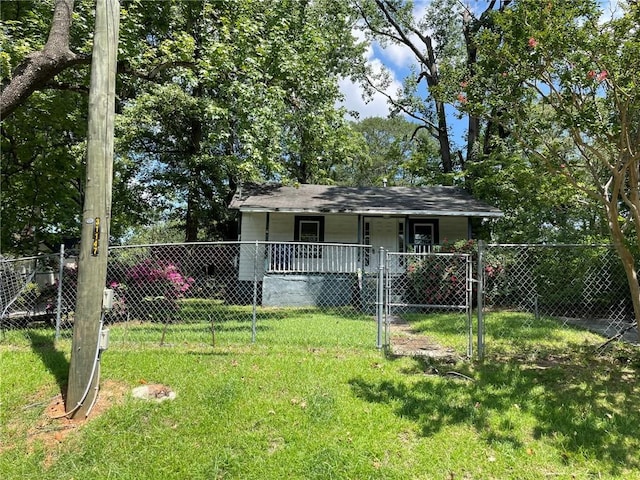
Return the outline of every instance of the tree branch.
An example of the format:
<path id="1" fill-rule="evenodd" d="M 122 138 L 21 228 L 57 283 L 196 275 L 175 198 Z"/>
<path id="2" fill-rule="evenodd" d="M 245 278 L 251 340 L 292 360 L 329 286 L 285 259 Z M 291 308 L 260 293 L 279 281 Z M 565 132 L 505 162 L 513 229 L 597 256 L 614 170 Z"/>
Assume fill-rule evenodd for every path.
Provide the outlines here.
<path id="1" fill-rule="evenodd" d="M 414 54 L 420 61 L 424 65 L 429 69 L 429 75 L 426 79 L 435 78 L 435 61 L 433 61 L 433 51 L 430 37 L 425 37 L 412 26 L 408 24 L 407 29 L 417 35 L 425 45 L 429 54 L 429 58 L 425 57 L 422 53 L 413 43 L 404 32 L 402 28 L 391 14 L 387 11 L 386 3 L 381 0 L 375 0 L 376 3 L 389 23 L 390 23 L 399 36 L 401 43 L 409 47 Z"/>
<path id="2" fill-rule="evenodd" d="M 42 87 L 59 73 L 73 65 L 86 62 L 84 58 L 79 57 L 69 49 L 69 35 L 74 5 L 74 0 L 56 0 L 48 40 L 42 50 L 29 54 L 13 71 L 11 80 L 2 85 L 2 91 L 0 95 L 0 119 L 4 119 L 13 113 L 18 107 L 24 103 L 29 96 Z"/>
<path id="3" fill-rule="evenodd" d="M 428 130 L 430 135 L 438 140 L 439 131 L 437 125 L 427 119 L 416 114 L 402 105 L 397 102 L 392 96 L 388 94 L 373 83 L 369 77 L 365 76 L 365 81 L 375 90 L 382 95 L 388 99 L 392 104 L 406 115 L 410 117 L 423 123 L 425 128 Z"/>

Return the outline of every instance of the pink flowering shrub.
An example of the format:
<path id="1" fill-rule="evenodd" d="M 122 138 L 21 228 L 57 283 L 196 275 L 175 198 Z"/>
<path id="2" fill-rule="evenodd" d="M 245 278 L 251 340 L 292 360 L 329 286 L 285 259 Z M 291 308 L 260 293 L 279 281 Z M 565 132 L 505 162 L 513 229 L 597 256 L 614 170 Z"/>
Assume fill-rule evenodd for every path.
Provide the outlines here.
<path id="1" fill-rule="evenodd" d="M 439 256 L 430 255 L 415 258 L 407 267 L 407 276 L 417 303 L 424 305 L 461 306 L 465 304 L 467 288 L 466 281 L 466 271 L 467 267 L 465 257 L 459 256 Z M 452 243 L 445 240 L 439 247 L 439 253 L 470 254 L 474 272 L 477 265 L 477 243 L 473 240 L 469 240 Z M 485 293 L 495 295 L 503 269 L 502 264 L 495 259 L 485 258 L 485 268 L 484 275 L 486 284 Z M 476 301 L 477 286 L 475 281 L 472 285 L 472 302 Z"/>
<path id="2" fill-rule="evenodd" d="M 466 263 L 464 257 L 456 256 L 446 256 L 426 255 L 418 258 L 408 265 L 407 272 L 409 282 L 412 287 L 417 303 L 424 305 L 457 306 L 465 304 L 466 282 Z"/>
<path id="3" fill-rule="evenodd" d="M 144 319 L 148 318 L 166 320 L 169 315 L 176 312 L 179 308 L 179 301 L 194 284 L 194 279 L 183 275 L 178 266 L 172 263 L 150 259 L 146 259 L 124 271 L 124 282 L 111 281 L 111 286 L 116 292 L 116 297 L 122 302 L 127 313 L 135 318 Z"/>
<path id="4" fill-rule="evenodd" d="M 128 282 L 138 285 L 153 286 L 160 289 L 159 293 L 163 295 L 177 298 L 182 296 L 191 286 L 194 282 L 194 278 L 188 278 L 183 276 L 176 265 L 169 263 L 160 262 L 147 259 L 131 268 L 127 273 L 127 278 Z"/>

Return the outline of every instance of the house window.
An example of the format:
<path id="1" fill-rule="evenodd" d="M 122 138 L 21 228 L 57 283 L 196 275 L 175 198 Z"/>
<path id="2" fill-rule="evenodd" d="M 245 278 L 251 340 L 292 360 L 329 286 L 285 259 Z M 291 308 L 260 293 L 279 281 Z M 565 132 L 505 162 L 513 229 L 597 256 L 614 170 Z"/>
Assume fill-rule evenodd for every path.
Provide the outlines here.
<path id="1" fill-rule="evenodd" d="M 433 246 L 439 244 L 439 226 L 437 220 L 415 219 L 410 222 L 410 226 L 409 235 L 410 233 L 409 243 L 412 245 L 415 252 L 430 252 Z"/>
<path id="2" fill-rule="evenodd" d="M 320 243 L 324 242 L 324 216 L 295 216 L 295 222 L 294 241 L 298 242 L 315 243 Z M 299 246 L 297 250 L 297 256 L 310 257 L 321 257 L 321 248 L 318 246 L 312 246 L 309 248 Z"/>
<path id="3" fill-rule="evenodd" d="M 305 242 L 319 243 L 324 241 L 324 217 L 320 216 L 295 216 L 295 224 L 294 241 Z"/>

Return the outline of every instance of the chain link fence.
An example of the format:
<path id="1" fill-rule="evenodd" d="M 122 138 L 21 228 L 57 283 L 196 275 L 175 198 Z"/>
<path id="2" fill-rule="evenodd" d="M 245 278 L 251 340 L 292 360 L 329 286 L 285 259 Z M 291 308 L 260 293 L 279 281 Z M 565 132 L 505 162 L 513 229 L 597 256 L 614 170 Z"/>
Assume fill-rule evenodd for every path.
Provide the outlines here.
<path id="1" fill-rule="evenodd" d="M 471 357 L 473 352 L 472 332 L 472 258 L 470 254 L 448 253 L 390 253 L 386 253 L 385 273 L 385 320 L 386 344 L 392 353 L 430 356 L 435 357 Z"/>
<path id="2" fill-rule="evenodd" d="M 479 323 L 480 328 L 479 345 L 481 352 L 514 355 L 522 355 L 551 349 L 554 339 L 565 338 L 564 343 L 591 343 L 616 337 L 637 342 L 637 328 L 634 324 L 634 314 L 625 274 L 620 260 L 612 247 L 605 245 L 480 245 L 478 267 L 482 289 Z"/>
<path id="3" fill-rule="evenodd" d="M 260 242 L 220 242 L 110 247 L 106 287 L 113 290 L 113 304 L 105 313 L 105 323 L 110 329 L 111 346 L 202 346 L 207 349 L 216 344 L 247 344 L 270 334 L 265 321 L 288 321 L 294 318 L 323 324 L 323 331 L 340 343 L 349 333 L 345 321 L 379 322 L 377 345 L 411 354 L 471 356 L 489 354 L 516 356 L 548 350 L 553 340 L 557 349 L 572 343 L 596 342 L 617 336 L 630 341 L 638 340 L 624 269 L 611 246 L 580 245 L 479 245 L 477 253 L 396 253 L 376 251 L 361 245 Z M 0 294 L 2 341 L 7 343 L 23 341 L 34 332 L 58 340 L 71 340 L 76 299 L 77 261 L 62 252 L 19 259 L 1 259 Z M 428 338 L 428 343 L 414 343 L 416 335 Z M 477 328 L 472 312 L 478 312 Z"/>
<path id="4" fill-rule="evenodd" d="M 360 245 L 257 242 L 221 242 L 215 243 L 164 244 L 110 247 L 106 288 L 113 290 L 113 302 L 104 314 L 104 322 L 110 329 L 111 345 L 214 345 L 218 343 L 245 343 L 256 341 L 262 321 L 316 316 L 319 321 L 327 322 L 328 330 L 335 326 L 336 319 L 359 320 L 372 322 L 376 311 L 377 294 L 375 280 L 364 260 L 371 256 L 370 247 Z M 35 329 L 58 340 L 72 338 L 77 282 L 77 261 L 58 254 L 2 261 L 2 315 L 1 324 L 4 341 L 11 342 L 11 332 L 19 337 L 28 337 Z"/>
<path id="5" fill-rule="evenodd" d="M 39 328 L 49 328 L 58 339 L 72 324 L 72 312 L 75 306 L 77 272 L 75 258 L 66 258 L 62 247 L 59 254 L 44 254 L 30 257 L 14 258 L 2 258 L 0 265 L 0 327 L 2 339 L 6 339 L 7 335 L 16 334 L 20 336 L 28 335 L 29 330 Z"/>
<path id="6" fill-rule="evenodd" d="M 337 318 L 373 321 L 375 291 L 369 291 L 371 283 L 360 266 L 369 247 L 358 245 L 255 242 L 230 242 L 151 245 L 110 248 L 106 286 L 114 291 L 114 301 L 105 318 L 105 324 L 122 326 L 111 330 L 113 341 L 166 345 L 185 344 L 247 343 L 257 341 L 265 320 L 289 319 L 303 316 L 315 321 L 327 323 L 327 329 L 333 328 Z"/>

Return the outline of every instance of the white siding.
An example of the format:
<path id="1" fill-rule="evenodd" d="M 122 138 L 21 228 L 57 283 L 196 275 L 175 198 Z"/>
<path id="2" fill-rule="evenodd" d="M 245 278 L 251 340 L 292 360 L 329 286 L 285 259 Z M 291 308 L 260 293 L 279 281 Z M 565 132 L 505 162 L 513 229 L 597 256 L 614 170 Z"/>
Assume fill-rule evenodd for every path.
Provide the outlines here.
<path id="1" fill-rule="evenodd" d="M 329 214 L 324 216 L 324 242 L 331 243 L 358 243 L 358 215 L 343 215 Z M 295 220 L 296 214 L 290 213 L 271 213 L 269 217 L 269 241 L 281 242 L 294 241 Z M 243 231 L 243 241 L 245 239 Z M 324 215 L 316 215 L 320 217 Z M 262 239 L 264 239 L 264 233 Z"/>
<path id="2" fill-rule="evenodd" d="M 325 219 L 325 230 L 324 241 L 328 243 L 359 243 L 358 234 L 358 215 L 351 215 L 326 214 Z M 269 241 L 286 242 L 294 240 L 295 214 L 291 213 L 270 213 L 269 218 Z M 241 241 L 264 241 L 266 237 L 266 213 L 242 213 Z M 439 217 L 439 237 L 441 242 L 445 240 L 452 241 L 464 240 L 468 239 L 468 219 L 464 217 Z"/>
<path id="3" fill-rule="evenodd" d="M 311 271 L 357 271 L 357 250 L 345 250 L 338 247 L 322 247 L 322 254 L 318 256 L 310 255 L 310 250 L 301 245 L 297 250 L 301 255 L 291 257 L 291 267 Z M 357 243 L 358 215 L 344 215 L 328 214 L 326 215 L 304 215 L 311 216 L 324 217 L 324 243 Z M 295 213 L 271 213 L 269 220 L 269 242 L 289 242 L 295 239 Z"/>
<path id="4" fill-rule="evenodd" d="M 282 242 L 289 242 L 294 240 L 295 219 L 295 215 L 290 213 L 271 213 L 269 217 L 269 241 Z"/>
<path id="5" fill-rule="evenodd" d="M 261 241 L 265 241 L 266 221 L 266 213 L 247 212 L 242 214 L 242 219 L 240 229 L 242 241 L 253 241 L 257 240 Z"/>
<path id="6" fill-rule="evenodd" d="M 241 230 L 240 229 L 242 242 L 249 241 L 265 241 L 266 217 L 266 213 L 256 213 L 242 213 Z M 239 261 L 239 280 L 247 281 L 245 280 L 253 281 L 254 277 L 255 248 L 248 245 L 242 245 L 240 250 Z M 260 256 L 257 258 L 264 258 L 264 246 L 260 245 L 261 252 L 258 252 Z M 260 278 L 263 274 L 263 270 L 261 268 L 256 272 Z M 259 267 L 263 267 L 260 263 Z"/>
<path id="7" fill-rule="evenodd" d="M 358 215 L 324 214 L 324 243 L 359 243 L 358 232 Z M 357 258 L 349 256 L 349 258 L 331 258 L 337 254 L 328 249 L 320 256 L 306 255 L 300 266 L 308 271 L 330 271 L 334 268 L 338 271 L 354 271 L 357 267 Z M 290 242 L 294 240 L 295 218 L 297 214 L 273 212 L 269 214 L 269 222 L 268 241 L 273 242 Z M 244 212 L 242 216 L 241 231 L 241 240 L 245 242 L 262 241 L 266 240 L 267 213 Z M 468 219 L 464 217 L 438 217 L 439 231 L 439 239 L 441 243 L 445 241 L 452 242 L 468 239 Z M 260 278 L 264 275 L 265 262 L 259 261 L 258 271 L 254 273 L 255 248 L 250 245 L 243 245 L 240 253 L 239 280 L 253 280 L 255 273 Z M 265 247 L 261 244 L 259 247 L 258 260 L 269 259 Z M 337 261 L 344 265 L 339 268 L 330 263 Z M 378 224 L 372 220 L 372 227 Z M 397 242 L 394 232 L 393 242 Z M 388 220 L 379 218 L 380 222 Z M 372 238 L 376 234 L 372 231 Z M 390 244 L 385 247 L 391 248 Z"/>

